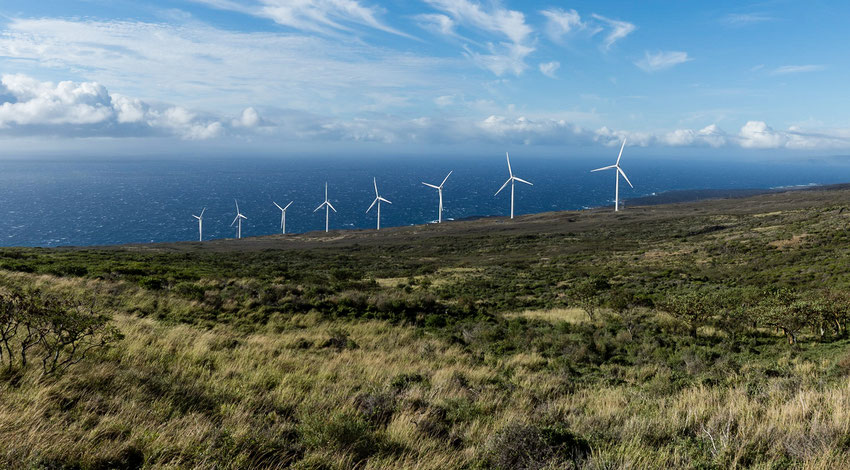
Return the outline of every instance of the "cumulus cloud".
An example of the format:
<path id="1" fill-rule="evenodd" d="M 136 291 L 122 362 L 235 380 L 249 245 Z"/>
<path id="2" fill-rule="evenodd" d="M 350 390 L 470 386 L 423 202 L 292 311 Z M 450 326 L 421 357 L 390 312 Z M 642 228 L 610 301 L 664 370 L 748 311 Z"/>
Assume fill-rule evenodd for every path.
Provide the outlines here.
<path id="1" fill-rule="evenodd" d="M 783 146 L 788 140 L 781 134 L 776 132 L 763 121 L 748 121 L 741 129 L 738 136 L 740 145 L 745 148 L 778 148 Z"/>
<path id="2" fill-rule="evenodd" d="M 67 70 L 90 81 L 97 81 L 125 94 L 151 101 L 177 102 L 193 108 L 215 106 L 223 112 L 234 114 L 242 111 L 247 103 L 277 103 L 283 107 L 309 110 L 318 105 L 332 107 L 340 113 L 352 112 L 367 104 L 364 92 L 382 92 L 406 89 L 412 94 L 432 96 L 436 91 L 456 85 L 461 79 L 450 72 L 464 60 L 414 55 L 384 47 L 373 47 L 358 41 L 342 41 L 297 33 L 241 32 L 220 29 L 198 23 L 166 24 L 125 21 L 105 21 L 50 19 L 12 19 L 0 33 L 0 58 L 17 63 L 43 64 L 45 73 Z"/>
<path id="3" fill-rule="evenodd" d="M 220 119 L 202 116 L 181 106 L 151 105 L 139 99 L 110 93 L 105 86 L 95 82 L 81 82 L 63 81 L 56 84 L 37 80 L 28 76 L 19 74 L 7 75 L 0 77 L 0 95 L 4 101 L 0 105 L 0 130 L 17 134 L 77 136 L 103 136 L 107 137 L 169 135 L 189 140 L 204 140 L 222 136 L 226 131 L 226 127 Z M 238 120 L 239 127 L 254 127 L 261 123 L 260 115 L 252 108 L 246 108 Z"/>
<path id="4" fill-rule="evenodd" d="M 610 49 L 617 41 L 624 38 L 636 30 L 637 28 L 634 24 L 624 21 L 611 19 L 594 13 L 591 17 L 605 24 L 608 31 L 603 43 L 604 43 L 606 49 Z"/>
<path id="5" fill-rule="evenodd" d="M 634 63 L 646 72 L 653 72 L 666 69 L 685 62 L 692 60 L 686 52 L 676 51 L 659 51 L 652 53 L 646 50 L 644 58 Z"/>
<path id="6" fill-rule="evenodd" d="M 548 62 L 539 64 L 539 69 L 541 73 L 551 78 L 556 78 L 555 72 L 560 68 L 560 62 L 555 61 Z"/>

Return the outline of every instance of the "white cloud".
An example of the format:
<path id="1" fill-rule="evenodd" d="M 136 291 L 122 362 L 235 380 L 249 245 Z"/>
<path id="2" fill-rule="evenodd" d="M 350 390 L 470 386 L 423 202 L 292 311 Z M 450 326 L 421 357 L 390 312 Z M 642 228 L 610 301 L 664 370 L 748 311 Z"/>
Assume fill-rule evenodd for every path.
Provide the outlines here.
<path id="1" fill-rule="evenodd" d="M 422 14 L 415 17 L 419 21 L 421 26 L 437 33 L 449 36 L 456 36 L 455 29 L 455 22 L 448 16 L 441 14 Z"/>
<path id="2" fill-rule="evenodd" d="M 755 13 L 748 14 L 729 14 L 722 18 L 720 21 L 730 26 L 744 26 L 752 24 L 774 21 L 776 18 L 768 15 Z"/>
<path id="3" fill-rule="evenodd" d="M 455 102 L 455 95 L 444 95 L 438 97 L 434 100 L 435 104 L 441 107 L 445 107 L 453 105 Z"/>
<path id="4" fill-rule="evenodd" d="M 301 30 L 326 34 L 342 32 L 351 32 L 351 25 L 360 25 L 406 37 L 410 36 L 381 22 L 378 18 L 379 11 L 377 8 L 365 6 L 356 0 L 262 0 L 240 3 L 228 0 L 193 0 L 198 3 L 202 3 L 214 8 L 239 12 L 269 19 L 281 25 Z"/>
<path id="5" fill-rule="evenodd" d="M 486 6 L 467 0 L 424 0 L 430 5 L 446 14 L 457 24 L 466 26 L 478 32 L 496 36 L 504 39 L 498 42 L 487 42 L 488 53 L 484 53 L 471 50 L 468 45 L 465 52 L 478 66 L 485 68 L 499 76 L 509 72 L 518 76 L 528 67 L 524 59 L 536 49 L 532 45 L 531 37 L 533 30 L 525 21 L 525 15 L 518 11 L 506 9 L 496 4 Z"/>
<path id="6" fill-rule="evenodd" d="M 583 29 L 585 26 L 576 10 L 565 10 L 558 8 L 551 8 L 540 12 L 547 18 L 545 30 L 548 37 L 554 42 L 561 42 L 564 36 L 576 30 Z"/>
<path id="7" fill-rule="evenodd" d="M 260 125 L 262 121 L 256 109 L 252 107 L 247 107 L 249 108 L 244 109 L 241 115 L 238 119 L 233 119 L 233 125 L 236 127 L 252 128 Z"/>
<path id="8" fill-rule="evenodd" d="M 741 129 L 738 136 L 740 145 L 745 148 L 778 148 L 783 146 L 788 140 L 781 134 L 776 132 L 763 121 L 748 121 Z"/>
<path id="9" fill-rule="evenodd" d="M 634 24 L 624 21 L 611 19 L 597 14 L 592 14 L 593 18 L 602 22 L 610 29 L 604 40 L 605 49 L 610 49 L 617 41 L 624 38 L 637 29 L 637 28 Z"/>
<path id="10" fill-rule="evenodd" d="M 550 61 L 552 62 L 540 63 L 539 68 L 541 73 L 551 78 L 556 78 L 555 72 L 560 68 L 560 63 L 556 61 Z"/>
<path id="11" fill-rule="evenodd" d="M 717 125 L 713 124 L 699 130 L 681 129 L 675 130 L 664 135 L 660 138 L 660 142 L 666 145 L 673 146 L 696 146 L 707 145 L 711 147 L 718 147 L 725 146 L 728 142 L 726 134 Z"/>
<path id="12" fill-rule="evenodd" d="M 800 73 L 815 72 L 824 70 L 826 67 L 822 65 L 785 65 L 777 68 L 771 71 L 771 75 L 783 75 Z"/>
<path id="13" fill-rule="evenodd" d="M 57 135 L 67 137 L 87 137 L 92 136 L 115 137 L 140 136 L 173 136 L 190 140 L 204 140 L 222 136 L 227 130 L 221 120 L 211 117 L 204 117 L 183 107 L 162 105 L 153 106 L 138 99 L 110 93 L 104 86 L 95 82 L 79 82 L 64 81 L 57 84 L 39 81 L 27 75 L 3 75 L 0 79 L 0 96 L 4 97 L 0 105 L 0 132 L 18 135 Z M 256 126 L 261 120 L 254 108 L 247 108 L 238 121 L 245 127 Z"/>
<path id="14" fill-rule="evenodd" d="M 430 58 L 371 46 L 355 41 L 337 41 L 315 36 L 258 32 L 248 33 L 223 30 L 195 23 L 177 25 L 125 22 L 47 19 L 14 19 L 0 33 L 0 61 L 22 64 L 40 63 L 39 75 L 64 80 L 72 72 L 79 81 L 95 81 L 108 84 L 112 90 L 150 102 L 158 101 L 178 103 L 191 108 L 214 108 L 221 114 L 236 114 L 252 103 L 273 103 L 280 107 L 309 110 L 316 106 L 323 106 L 337 113 L 352 112 L 370 103 L 364 92 L 384 92 L 408 89 L 412 95 L 433 96 L 436 90 L 453 87 L 463 80 L 448 71 L 466 62 L 461 59 Z"/>
<path id="15" fill-rule="evenodd" d="M 652 53 L 646 50 L 644 58 L 636 62 L 635 64 L 646 72 L 653 72 L 669 68 L 682 63 L 692 60 L 686 52 L 676 51 L 660 51 Z"/>

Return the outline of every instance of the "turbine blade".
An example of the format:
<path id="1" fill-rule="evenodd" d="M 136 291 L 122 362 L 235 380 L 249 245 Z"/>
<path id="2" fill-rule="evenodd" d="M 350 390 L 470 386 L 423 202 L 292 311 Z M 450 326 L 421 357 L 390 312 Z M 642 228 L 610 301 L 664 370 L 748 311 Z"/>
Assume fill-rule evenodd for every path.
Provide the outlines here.
<path id="1" fill-rule="evenodd" d="M 335 208 L 334 208 L 330 202 L 326 202 L 327 204 L 330 208 L 332 210 L 335 212 L 337 212 Z"/>
<path id="2" fill-rule="evenodd" d="M 509 178 L 500 188 L 494 195 L 495 196 L 499 194 L 512 180 L 512 178 Z"/>
<path id="3" fill-rule="evenodd" d="M 237 216 L 233 221 L 230 226 L 232 227 L 237 221 L 239 217 Z"/>
<path id="4" fill-rule="evenodd" d="M 239 218 L 240 216 L 243 219 L 247 219 L 245 220 L 249 219 L 245 216 L 241 214 L 239 214 Z"/>
<path id="5" fill-rule="evenodd" d="M 508 168 L 509 170 L 509 174 L 512 178 L 512 171 L 509 158 L 508 152 L 506 152 L 506 156 Z"/>
<path id="6" fill-rule="evenodd" d="M 201 215 L 200 213 L 200 218 L 203 218 L 204 213 L 206 209 L 205 206 L 202 210 Z"/>
<path id="7" fill-rule="evenodd" d="M 392 204 L 392 202 L 382 197 L 379 197 L 378 199 L 383 202 L 385 202 L 391 204 Z"/>
<path id="8" fill-rule="evenodd" d="M 629 185 L 633 188 L 634 188 L 633 186 L 626 175 L 623 170 L 618 167 L 617 169 L 619 172 L 624 178 Z"/>
<path id="9" fill-rule="evenodd" d="M 273 204 L 279 209 L 283 211 L 284 209 L 274 201 L 273 200 Z"/>
<path id="10" fill-rule="evenodd" d="M 325 201 L 329 200 L 328 199 L 328 184 L 326 181 L 325 188 Z"/>
<path id="11" fill-rule="evenodd" d="M 624 147 L 626 143 L 626 138 L 624 138 L 619 154 L 617 160 L 616 164 L 619 165 L 620 160 L 623 152 Z"/>
<path id="12" fill-rule="evenodd" d="M 517 177 L 514 177 L 515 180 L 529 185 L 533 185 L 532 183 Z"/>
<path id="13" fill-rule="evenodd" d="M 285 211 L 289 208 L 294 201 L 292 201 L 286 205 L 282 210 Z"/>
<path id="14" fill-rule="evenodd" d="M 195 218 L 197 218 L 195 219 L 201 220 L 201 217 L 194 215 L 191 216 Z"/>
<path id="15" fill-rule="evenodd" d="M 377 198 L 378 196 L 378 190 L 376 182 L 376 178 L 373 177 L 373 182 L 375 190 L 376 196 Z"/>
<path id="16" fill-rule="evenodd" d="M 445 183 L 451 174 L 452 174 L 453 170 L 448 173 L 448 174 L 444 179 L 440 185 L 439 187 L 442 188 L 442 187 Z"/>
<path id="17" fill-rule="evenodd" d="M 618 167 L 615 165 L 611 165 L 609 166 L 608 166 L 592 170 L 590 171 L 593 172 L 600 171 L 614 168 Z"/>
<path id="18" fill-rule="evenodd" d="M 367 214 L 375 205 L 378 202 L 379 198 L 376 198 L 369 207 L 366 211 Z"/>
<path id="19" fill-rule="evenodd" d="M 423 182 L 422 183 L 422 184 L 435 189 L 439 189 L 441 188 L 435 185 Z"/>
<path id="20" fill-rule="evenodd" d="M 323 202 L 322 204 L 315 209 L 314 210 L 313 212 L 315 212 L 322 208 L 326 203 L 327 202 Z"/>
<path id="21" fill-rule="evenodd" d="M 238 202 L 236 199 L 234 200 L 236 204 L 236 211 L 238 215 L 240 212 L 238 204 Z"/>

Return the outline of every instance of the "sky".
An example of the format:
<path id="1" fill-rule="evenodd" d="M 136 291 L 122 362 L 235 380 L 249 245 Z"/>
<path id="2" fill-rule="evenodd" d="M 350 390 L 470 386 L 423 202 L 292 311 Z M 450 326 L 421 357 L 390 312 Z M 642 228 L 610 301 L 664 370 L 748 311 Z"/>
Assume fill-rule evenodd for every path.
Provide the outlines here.
<path id="1" fill-rule="evenodd" d="M 160 1 L 101 0 L 4 0 L 0 5 L 0 144 L 4 155 L 150 155 L 236 153 L 243 155 L 397 155 L 464 155 L 509 150 L 531 154 L 562 155 L 616 152 L 623 138 L 633 152 L 751 159 L 767 155 L 838 155 L 850 152 L 850 89 L 847 85 L 850 3 L 834 1 L 705 1 L 249 0 L 182 0 Z"/>

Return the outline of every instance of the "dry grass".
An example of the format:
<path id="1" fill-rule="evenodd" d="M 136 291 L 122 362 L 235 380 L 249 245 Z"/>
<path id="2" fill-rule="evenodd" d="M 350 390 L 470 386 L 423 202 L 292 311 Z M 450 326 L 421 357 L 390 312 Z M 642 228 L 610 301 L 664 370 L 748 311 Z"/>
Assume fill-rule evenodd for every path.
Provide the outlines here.
<path id="1" fill-rule="evenodd" d="M 771 467 L 792 457 L 803 468 L 846 468 L 850 463 L 845 443 L 850 431 L 850 381 L 824 386 L 821 377 L 830 364 L 793 359 L 779 365 L 793 371 L 792 378 L 778 376 L 756 391 L 743 384 L 747 371 L 741 370 L 732 387 L 697 385 L 666 393 L 629 385 L 583 388 L 565 392 L 563 378 L 550 370 L 550 360 L 534 352 L 519 352 L 501 359 L 481 362 L 460 347 L 418 333 L 415 329 L 368 320 L 331 327 L 312 314 L 291 317 L 283 332 L 239 335 L 222 328 L 206 330 L 184 325 L 173 326 L 123 315 L 116 320 L 127 339 L 98 363 L 81 365 L 55 381 L 39 383 L 34 375 L 25 375 L 18 386 L 2 385 L 0 408 L 0 463 L 8 466 L 62 464 L 132 467 L 138 457 L 150 468 L 240 468 L 281 467 L 297 461 L 298 468 L 391 468 L 436 469 L 468 467 L 484 460 L 493 436 L 512 423 L 563 423 L 580 436 L 596 436 L 586 468 L 683 468 L 693 466 L 697 448 L 718 468 Z M 366 392 L 391 395 L 394 404 L 388 422 L 364 434 L 375 448 L 364 456 L 334 441 L 328 427 L 358 417 L 356 397 Z M 585 321 L 578 310 L 518 313 L 547 321 Z M 342 327 L 356 348 L 320 347 Z M 633 373 L 657 377 L 660 388 L 669 378 L 657 367 Z M 394 386 L 406 374 L 422 378 Z M 455 418 L 447 418 L 438 410 L 454 410 Z"/>
<path id="2" fill-rule="evenodd" d="M 511 318 L 522 318 L 542 320 L 553 324 L 561 322 L 565 322 L 575 324 L 589 322 L 588 314 L 583 310 L 579 308 L 553 308 L 555 309 L 535 310 L 527 310 L 519 312 L 507 313 L 504 317 Z"/>

